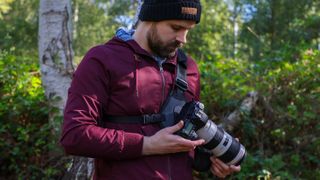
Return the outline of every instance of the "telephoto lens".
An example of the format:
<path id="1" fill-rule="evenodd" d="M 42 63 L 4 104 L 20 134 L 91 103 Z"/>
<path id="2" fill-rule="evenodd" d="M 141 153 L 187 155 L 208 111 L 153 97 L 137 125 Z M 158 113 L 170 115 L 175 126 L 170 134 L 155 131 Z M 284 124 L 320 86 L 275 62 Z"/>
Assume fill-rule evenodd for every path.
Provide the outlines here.
<path id="1" fill-rule="evenodd" d="M 205 140 L 204 147 L 205 148 L 211 150 L 211 151 L 215 157 L 216 157 L 224 162 L 229 165 L 240 165 L 244 158 L 245 158 L 246 152 L 244 146 L 241 144 L 235 139 L 221 128 L 217 127 L 211 120 L 209 120 L 204 127 L 199 129 L 196 133 L 199 137 L 200 138 Z"/>
<path id="2" fill-rule="evenodd" d="M 243 145 L 241 144 L 234 138 L 210 120 L 204 112 L 204 105 L 197 101 L 192 101 L 185 104 L 182 108 L 177 118 L 184 121 L 184 127 L 177 133 L 186 138 L 191 139 L 195 139 L 195 135 L 197 139 L 204 139 L 205 141 L 203 147 L 211 152 L 216 157 L 225 163 L 229 165 L 240 165 L 244 159 L 246 155 L 246 151 Z"/>

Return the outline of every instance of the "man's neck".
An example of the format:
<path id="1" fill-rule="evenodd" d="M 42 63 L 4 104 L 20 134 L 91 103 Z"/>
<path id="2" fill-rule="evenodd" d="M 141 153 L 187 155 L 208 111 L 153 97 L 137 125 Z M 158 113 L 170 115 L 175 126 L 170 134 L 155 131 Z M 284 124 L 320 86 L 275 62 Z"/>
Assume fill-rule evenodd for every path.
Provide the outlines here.
<path id="1" fill-rule="evenodd" d="M 148 45 L 147 38 L 146 38 L 148 30 L 150 27 L 147 26 L 147 24 L 139 24 L 133 35 L 133 39 L 139 44 L 139 46 L 151 54 L 153 54 L 153 53 L 149 47 Z"/>

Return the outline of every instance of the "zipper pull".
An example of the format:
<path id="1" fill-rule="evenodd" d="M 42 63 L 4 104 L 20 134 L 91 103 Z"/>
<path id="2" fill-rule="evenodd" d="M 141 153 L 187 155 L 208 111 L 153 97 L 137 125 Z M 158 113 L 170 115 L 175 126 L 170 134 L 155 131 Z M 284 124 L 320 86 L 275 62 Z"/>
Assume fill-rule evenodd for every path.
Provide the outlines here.
<path id="1" fill-rule="evenodd" d="M 161 64 L 160 63 L 159 68 L 160 72 L 163 73 L 163 68 Z"/>

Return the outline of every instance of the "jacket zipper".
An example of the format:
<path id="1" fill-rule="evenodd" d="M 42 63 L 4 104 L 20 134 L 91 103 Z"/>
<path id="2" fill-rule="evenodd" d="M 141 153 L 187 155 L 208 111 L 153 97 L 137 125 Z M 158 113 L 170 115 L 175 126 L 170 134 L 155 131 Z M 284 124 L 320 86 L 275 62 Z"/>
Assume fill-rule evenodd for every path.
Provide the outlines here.
<path id="1" fill-rule="evenodd" d="M 161 62 L 158 63 L 159 67 L 160 73 L 162 84 L 162 91 L 161 106 L 164 102 L 164 97 L 165 85 L 166 85 L 164 76 L 163 71 L 163 67 Z M 171 166 L 170 157 L 169 155 L 167 160 L 168 164 L 168 180 L 169 180 L 173 179 L 171 177 Z"/>
<path id="2" fill-rule="evenodd" d="M 161 106 L 164 102 L 165 94 L 165 80 L 164 76 L 162 63 L 158 63 L 160 72 L 160 74 L 162 81 L 162 93 Z M 171 177 L 171 166 L 170 157 L 169 155 L 167 160 L 168 164 L 168 178 L 169 180 L 173 179 Z"/>
<path id="3" fill-rule="evenodd" d="M 162 64 L 159 63 L 160 74 L 162 81 L 162 92 L 161 105 L 164 103 L 164 100 L 165 96 L 164 98 L 165 94 L 165 80 L 163 72 L 163 68 Z"/>

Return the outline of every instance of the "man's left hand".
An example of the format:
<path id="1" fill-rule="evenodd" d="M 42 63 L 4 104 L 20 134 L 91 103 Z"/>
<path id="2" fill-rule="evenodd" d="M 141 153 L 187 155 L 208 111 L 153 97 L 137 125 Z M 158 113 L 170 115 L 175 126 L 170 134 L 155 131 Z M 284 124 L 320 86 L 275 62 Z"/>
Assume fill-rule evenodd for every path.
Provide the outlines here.
<path id="1" fill-rule="evenodd" d="M 212 156 L 210 159 L 212 163 L 211 166 L 211 172 L 215 175 L 221 178 L 224 178 L 229 175 L 235 172 L 239 172 L 241 170 L 241 166 L 228 165 L 223 162 L 220 160 Z"/>

